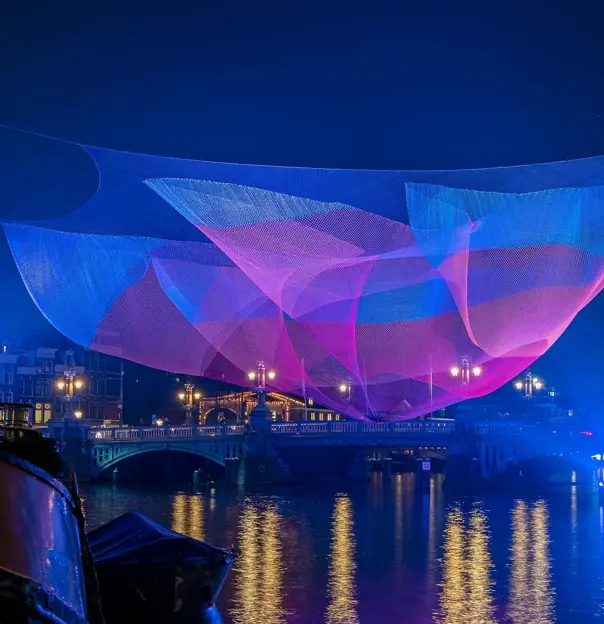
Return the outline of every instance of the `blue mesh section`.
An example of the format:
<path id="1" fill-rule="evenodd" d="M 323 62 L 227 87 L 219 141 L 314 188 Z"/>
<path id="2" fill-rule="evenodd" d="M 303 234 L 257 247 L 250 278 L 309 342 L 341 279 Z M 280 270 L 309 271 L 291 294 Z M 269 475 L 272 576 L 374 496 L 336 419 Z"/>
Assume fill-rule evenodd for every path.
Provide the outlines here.
<path id="1" fill-rule="evenodd" d="M 3 224 L 14 257 L 25 283 L 36 304 L 49 321 L 61 332 L 76 342 L 85 345 L 89 345 L 100 321 L 121 293 L 143 276 L 148 266 L 148 253 L 162 243 L 158 240 L 127 237 L 109 237 L 68 233 L 14 224 Z"/>
<path id="2" fill-rule="evenodd" d="M 178 179 L 151 179 L 144 182 L 162 197 L 191 223 L 211 227 L 226 228 L 257 223 L 299 219 L 308 216 L 347 208 L 340 204 L 332 204 L 240 185 L 220 183 L 202 180 Z"/>

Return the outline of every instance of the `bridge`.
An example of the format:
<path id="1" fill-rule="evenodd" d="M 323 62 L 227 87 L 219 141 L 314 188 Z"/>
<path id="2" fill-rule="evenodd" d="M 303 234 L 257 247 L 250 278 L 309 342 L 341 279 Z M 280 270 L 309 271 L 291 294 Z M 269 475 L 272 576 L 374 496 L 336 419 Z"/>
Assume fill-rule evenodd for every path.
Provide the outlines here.
<path id="1" fill-rule="evenodd" d="M 70 432 L 77 431 L 78 452 L 86 456 L 88 474 L 92 478 L 114 468 L 124 459 L 144 453 L 162 451 L 179 451 L 200 456 L 225 467 L 231 481 L 277 480 L 281 477 L 291 477 L 301 464 L 320 466 L 331 455 L 334 464 L 364 464 L 369 454 L 378 449 L 382 457 L 387 458 L 393 449 L 413 448 L 425 451 L 429 449 L 459 453 L 459 443 L 473 440 L 472 456 L 478 461 L 482 477 L 493 476 L 516 464 L 547 454 L 585 457 L 600 451 L 598 435 L 575 426 L 546 423 L 528 423 L 501 421 L 474 422 L 470 425 L 444 419 L 420 421 L 394 422 L 274 422 L 263 432 L 253 431 L 249 425 L 235 424 L 192 426 L 93 428 L 83 423 L 63 424 L 63 428 L 56 426 L 51 435 L 61 440 L 65 447 Z M 322 453 L 312 454 L 312 449 L 323 449 Z"/>

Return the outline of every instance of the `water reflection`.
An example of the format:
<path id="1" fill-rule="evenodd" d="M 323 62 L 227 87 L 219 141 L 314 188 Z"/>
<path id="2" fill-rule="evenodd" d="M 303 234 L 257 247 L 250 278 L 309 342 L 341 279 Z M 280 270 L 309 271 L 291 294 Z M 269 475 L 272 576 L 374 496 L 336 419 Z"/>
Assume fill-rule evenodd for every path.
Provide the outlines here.
<path id="1" fill-rule="evenodd" d="M 282 519 L 276 506 L 272 504 L 263 507 L 256 504 L 246 503 L 241 514 L 239 529 L 239 544 L 241 553 L 233 573 L 235 588 L 234 606 L 231 612 L 234 622 L 238 624 L 281 624 L 286 622 L 282 601 L 283 568 L 280 529 Z"/>
<path id="2" fill-rule="evenodd" d="M 459 507 L 454 507 L 448 514 L 444 534 L 443 579 L 440 600 L 440 613 L 436 620 L 444 624 L 462 624 L 470 623 L 495 624 L 493 604 L 493 583 L 491 577 L 492 564 L 489 549 L 489 533 L 486 515 L 480 507 L 473 508 L 469 515 L 468 521 Z"/>
<path id="3" fill-rule="evenodd" d="M 551 564 L 549 552 L 549 523 L 548 510 L 544 501 L 538 501 L 532 508 L 524 501 L 517 501 L 512 512 L 512 538 L 509 618 L 515 624 L 548 624 L 555 621 L 554 606 L 554 594 L 551 581 Z"/>
<path id="4" fill-rule="evenodd" d="M 327 610 L 327 624 L 357 624 L 359 620 L 356 609 L 357 607 L 355 577 L 356 564 L 355 559 L 356 543 L 354 533 L 354 524 L 352 504 L 348 496 L 342 495 L 336 497 L 334 509 L 332 516 L 330 565 L 328 586 L 329 602 Z"/>
<path id="5" fill-rule="evenodd" d="M 172 504 L 172 529 L 175 531 L 198 540 L 204 540 L 204 525 L 203 521 L 204 509 L 203 499 L 199 496 L 191 496 L 182 494 L 178 494 L 173 497 Z"/>

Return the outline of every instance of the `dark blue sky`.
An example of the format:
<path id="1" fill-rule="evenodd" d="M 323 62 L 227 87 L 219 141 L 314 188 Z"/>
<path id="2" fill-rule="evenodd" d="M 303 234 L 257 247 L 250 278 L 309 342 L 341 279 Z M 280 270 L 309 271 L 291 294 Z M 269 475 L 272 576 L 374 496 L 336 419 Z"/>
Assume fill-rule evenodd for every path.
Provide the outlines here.
<path id="1" fill-rule="evenodd" d="M 140 152 L 236 162 L 354 168 L 461 168 L 528 163 L 604 154 L 604 5 L 600 2 L 402 2 L 398 0 L 274 2 L 229 0 L 187 3 L 99 3 L 67 1 L 3 4 L 0 13 L 0 122 L 84 143 Z M 71 211 L 95 190 L 96 172 L 84 155 L 75 148 L 0 130 L 0 181 L 3 191 L 0 212 L 1 218 L 33 218 Z M 574 390 L 587 386 L 597 388 L 604 369 L 602 314 L 604 307 L 601 297 L 582 315 L 541 364 L 549 378 Z M 0 320 L 9 333 L 21 333 L 42 322 L 16 283 L 10 259 L 3 246 L 1 259 L 3 280 L 15 294 L 22 312 L 14 316 L 4 305 Z M 572 360 L 572 370 L 562 370 Z"/>

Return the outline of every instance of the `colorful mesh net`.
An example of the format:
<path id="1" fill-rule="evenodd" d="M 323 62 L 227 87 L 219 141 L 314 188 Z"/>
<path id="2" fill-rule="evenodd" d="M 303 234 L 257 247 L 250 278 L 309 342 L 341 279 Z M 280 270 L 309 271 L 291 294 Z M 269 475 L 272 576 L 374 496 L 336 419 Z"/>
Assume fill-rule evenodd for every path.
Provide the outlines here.
<path id="1" fill-rule="evenodd" d="M 237 165 L 181 160 L 84 147 L 102 173 L 98 191 L 84 206 L 67 216 L 37 223 L 4 223 L 4 228 L 22 278 L 39 309 L 59 331 L 82 345 L 161 369 L 246 384 L 246 374 L 260 359 L 277 371 L 274 389 L 301 394 L 303 388 L 315 401 L 359 419 L 408 419 L 496 389 L 523 370 L 550 347 L 577 314 L 602 288 L 604 240 L 604 158 L 550 164 L 481 170 L 426 172 L 326 170 Z"/>

